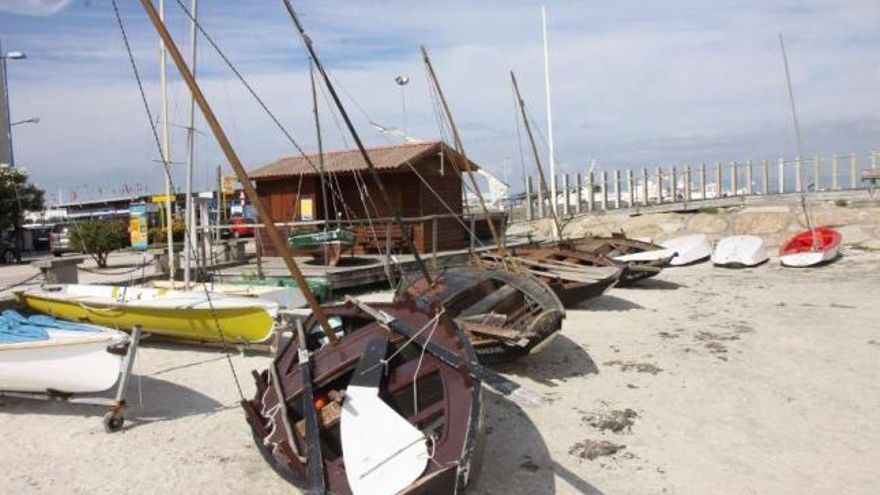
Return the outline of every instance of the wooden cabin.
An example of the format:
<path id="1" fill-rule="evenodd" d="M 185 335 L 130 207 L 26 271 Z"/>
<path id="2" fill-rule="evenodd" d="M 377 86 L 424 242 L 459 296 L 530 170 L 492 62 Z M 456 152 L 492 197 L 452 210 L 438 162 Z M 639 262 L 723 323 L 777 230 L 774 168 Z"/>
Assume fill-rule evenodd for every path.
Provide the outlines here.
<path id="1" fill-rule="evenodd" d="M 388 247 L 394 253 L 406 252 L 402 233 L 391 214 L 359 151 L 355 150 L 325 152 L 323 158 L 326 199 L 323 195 L 318 154 L 282 158 L 250 172 L 258 193 L 271 212 L 272 221 L 282 224 L 284 234 L 321 230 L 326 221 L 336 222 L 357 232 L 352 254 L 385 252 Z M 368 153 L 392 201 L 400 212 L 417 250 L 422 253 L 467 248 L 471 242 L 459 219 L 463 213 L 462 186 L 463 157 L 440 140 L 420 142 L 370 148 Z M 503 228 L 507 216 L 502 213 L 491 215 L 499 228 Z M 277 255 L 265 237 L 263 244 L 267 256 Z M 476 227 L 486 231 L 485 220 L 480 214 Z M 465 218 L 466 225 L 470 225 L 470 218 Z M 474 171 L 478 167 L 471 162 Z"/>

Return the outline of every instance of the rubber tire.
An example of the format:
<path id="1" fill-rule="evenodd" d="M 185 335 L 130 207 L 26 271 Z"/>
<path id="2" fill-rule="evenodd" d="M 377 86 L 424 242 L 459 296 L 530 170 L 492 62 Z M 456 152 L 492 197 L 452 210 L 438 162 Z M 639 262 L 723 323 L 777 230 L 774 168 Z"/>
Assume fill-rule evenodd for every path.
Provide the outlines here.
<path id="1" fill-rule="evenodd" d="M 15 255 L 14 254 L 11 250 L 8 250 L 2 253 L 2 257 L 0 257 L 0 263 L 5 264 L 12 264 L 16 263 Z"/>
<path id="2" fill-rule="evenodd" d="M 103 421 L 104 429 L 106 433 L 114 433 L 119 431 L 123 429 L 124 423 L 124 418 L 121 412 L 115 411 L 107 411 L 103 417 Z"/>

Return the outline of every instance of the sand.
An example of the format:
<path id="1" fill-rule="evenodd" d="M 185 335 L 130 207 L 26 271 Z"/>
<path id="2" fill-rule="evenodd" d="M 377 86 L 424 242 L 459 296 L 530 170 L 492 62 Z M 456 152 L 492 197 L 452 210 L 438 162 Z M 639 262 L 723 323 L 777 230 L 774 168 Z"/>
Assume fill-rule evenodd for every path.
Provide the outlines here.
<path id="1" fill-rule="evenodd" d="M 839 262 L 817 269 L 782 269 L 775 260 L 759 268 L 735 271 L 713 268 L 708 264 L 665 270 L 659 277 L 633 289 L 612 289 L 607 295 L 568 312 L 561 335 L 542 353 L 499 369 L 547 398 L 546 406 L 526 409 L 486 392 L 487 445 L 482 473 L 473 494 L 824 494 L 828 493 L 875 494 L 880 490 L 880 252 L 849 251 Z M 0 409 L 0 493 L 296 493 L 267 467 L 252 443 L 226 357 L 217 351 L 155 344 L 146 344 L 138 358 L 125 431 L 117 434 L 104 434 L 98 408 L 6 398 Z M 266 366 L 267 356 L 231 356 L 246 396 L 252 392 L 249 370 Z"/>

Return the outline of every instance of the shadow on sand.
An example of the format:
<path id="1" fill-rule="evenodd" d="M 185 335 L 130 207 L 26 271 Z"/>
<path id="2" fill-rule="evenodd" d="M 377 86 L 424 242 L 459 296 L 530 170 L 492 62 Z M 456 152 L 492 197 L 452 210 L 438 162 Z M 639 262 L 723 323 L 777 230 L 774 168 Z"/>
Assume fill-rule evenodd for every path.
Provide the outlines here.
<path id="1" fill-rule="evenodd" d="M 578 310 L 603 311 L 627 311 L 637 309 L 643 309 L 643 306 L 623 298 L 612 295 L 606 293 L 599 297 L 587 300 L 569 309 Z"/>
<path id="2" fill-rule="evenodd" d="M 237 406 L 225 406 L 219 402 L 190 388 L 149 376 L 141 376 L 135 375 L 130 382 L 128 392 L 125 429 L 133 428 L 146 424 L 211 413 Z M 80 416 L 92 414 L 99 420 L 106 410 L 105 406 L 81 404 L 59 401 L 49 401 L 29 399 L 8 396 L 1 399 L 0 413 L 35 415 L 33 414 Z M 93 394 L 88 397 L 97 397 L 112 398 L 115 393 L 115 388 L 100 394 Z M 143 403 L 138 399 L 143 396 Z"/>
<path id="3" fill-rule="evenodd" d="M 557 334 L 544 350 L 537 354 L 523 357 L 512 362 L 494 365 L 493 369 L 502 373 L 526 377 L 549 387 L 556 387 L 555 381 L 564 381 L 570 378 L 599 373 L 594 361 L 584 349 L 564 335 Z"/>
<path id="4" fill-rule="evenodd" d="M 557 476 L 578 493 L 585 495 L 604 495 L 602 491 L 552 459 L 542 435 L 528 416 L 529 410 L 521 408 L 509 400 L 487 390 L 484 394 L 484 407 L 486 435 L 482 468 L 476 483 L 472 484 L 468 492 L 475 495 L 510 494 L 552 495 L 557 492 L 556 483 Z"/>
<path id="5" fill-rule="evenodd" d="M 630 286 L 620 288 L 628 290 L 677 290 L 680 288 L 684 288 L 688 287 L 674 282 L 653 278 L 649 278 L 640 281 Z"/>

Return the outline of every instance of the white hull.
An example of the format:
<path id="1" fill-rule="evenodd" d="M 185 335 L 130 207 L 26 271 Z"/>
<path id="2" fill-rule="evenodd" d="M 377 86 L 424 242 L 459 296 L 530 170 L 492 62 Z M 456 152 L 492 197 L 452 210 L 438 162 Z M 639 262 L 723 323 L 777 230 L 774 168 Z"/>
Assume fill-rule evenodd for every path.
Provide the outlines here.
<path id="1" fill-rule="evenodd" d="M 722 238 L 717 244 L 712 254 L 711 259 L 713 263 L 718 266 L 729 267 L 753 267 L 762 264 L 768 260 L 768 255 L 762 239 L 756 236 L 746 235 L 732 236 Z"/>
<path id="2" fill-rule="evenodd" d="M 657 250 L 646 251 L 617 256 L 613 258 L 615 261 L 628 262 L 645 262 L 660 261 L 672 257 L 677 253 L 672 249 L 659 249 Z"/>
<path id="3" fill-rule="evenodd" d="M 676 255 L 670 262 L 670 266 L 679 266 L 686 265 L 702 261 L 709 258 L 712 252 L 712 248 L 705 234 L 693 234 L 672 239 L 661 244 L 664 248 L 674 250 Z"/>
<path id="4" fill-rule="evenodd" d="M 830 261 L 838 255 L 839 247 L 833 247 L 835 248 L 825 251 L 809 252 L 795 253 L 797 254 L 782 255 L 780 258 L 782 265 L 790 267 L 806 267 L 813 266 Z"/>
<path id="5" fill-rule="evenodd" d="M 207 287 L 210 292 L 227 296 L 231 296 L 260 299 L 277 305 L 284 308 L 299 308 L 306 307 L 307 303 L 301 291 L 297 288 L 263 286 L 259 285 L 208 283 Z M 153 281 L 153 287 L 167 289 L 173 287 L 169 281 Z M 196 283 L 192 291 L 198 292 L 202 288 L 202 283 Z M 178 287 L 181 283 L 175 283 L 174 287 Z"/>
<path id="6" fill-rule="evenodd" d="M 109 330 L 89 333 L 49 329 L 50 340 L 7 344 L 0 344 L 0 390 L 7 391 L 40 393 L 51 390 L 68 393 L 92 393 L 104 391 L 114 386 L 118 379 L 123 356 L 107 352 L 107 346 L 126 342 L 128 337 L 120 332 Z"/>

